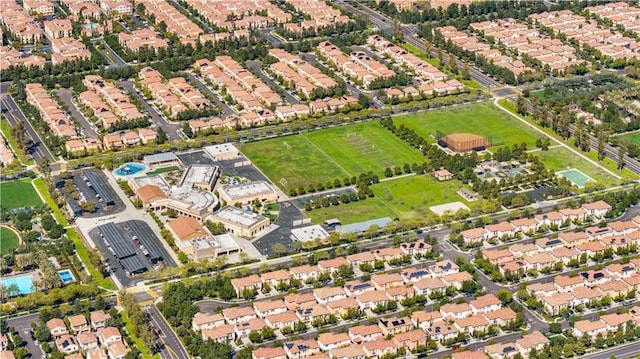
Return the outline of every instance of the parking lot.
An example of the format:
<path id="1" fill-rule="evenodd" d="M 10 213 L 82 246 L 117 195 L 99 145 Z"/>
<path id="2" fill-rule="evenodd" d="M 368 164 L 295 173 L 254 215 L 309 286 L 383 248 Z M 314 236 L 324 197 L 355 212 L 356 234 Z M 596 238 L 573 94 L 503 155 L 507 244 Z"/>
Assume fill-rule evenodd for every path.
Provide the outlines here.
<path id="1" fill-rule="evenodd" d="M 186 166 L 199 164 L 214 165 L 215 163 L 211 158 L 206 155 L 204 151 L 195 151 L 193 152 L 184 153 L 180 154 L 177 154 L 177 156 L 180 160 Z"/>
<path id="2" fill-rule="evenodd" d="M 269 179 L 264 176 L 253 164 L 244 166 L 235 167 L 235 163 L 246 161 L 250 161 L 246 157 L 240 156 L 242 157 L 233 160 L 219 161 L 215 163 L 220 167 L 222 174 L 228 175 L 232 175 L 246 178 L 252 181 L 266 181 L 270 183 Z"/>
<path id="3" fill-rule="evenodd" d="M 91 218 L 112 215 L 121 212 L 125 209 L 125 205 L 108 182 L 106 177 L 100 170 L 94 169 L 89 169 L 85 170 L 78 170 L 73 173 L 73 181 L 81 195 L 81 199 L 77 202 L 89 201 L 95 203 L 96 209 L 93 213 L 83 213 L 82 217 Z"/>
<path id="4" fill-rule="evenodd" d="M 272 248 L 274 244 L 279 243 L 284 244 L 288 251 L 292 249 L 291 231 L 294 227 L 293 222 L 297 220 L 301 220 L 307 217 L 289 201 L 280 203 L 280 208 L 279 215 L 274 224 L 279 227 L 264 236 L 251 242 L 254 246 L 263 256 L 267 256 L 275 254 Z"/>
<path id="5" fill-rule="evenodd" d="M 297 197 L 291 200 L 294 205 L 300 209 L 303 209 L 305 202 L 319 200 L 324 197 L 328 198 L 334 196 L 339 196 L 343 194 L 349 194 L 358 192 L 353 188 L 350 187 L 346 188 L 337 189 L 333 191 L 328 191 L 321 194 L 316 194 L 308 195 Z"/>
<path id="6" fill-rule="evenodd" d="M 117 223 L 104 223 L 88 232 L 93 242 L 103 254 L 110 270 L 125 287 L 130 287 L 142 279 L 142 275 L 126 275 L 125 266 L 130 263 L 139 264 L 143 267 L 142 272 L 157 268 L 177 266 L 173 260 L 151 228 L 145 222 L 136 220 Z M 155 261 L 156 257 L 161 259 Z"/>

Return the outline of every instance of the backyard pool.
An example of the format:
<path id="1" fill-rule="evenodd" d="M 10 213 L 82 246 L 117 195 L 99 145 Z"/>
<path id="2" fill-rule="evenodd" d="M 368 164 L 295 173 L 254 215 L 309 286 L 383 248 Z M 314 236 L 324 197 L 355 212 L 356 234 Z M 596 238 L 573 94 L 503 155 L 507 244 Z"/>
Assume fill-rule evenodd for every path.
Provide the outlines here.
<path id="1" fill-rule="evenodd" d="M 125 177 L 134 175 L 140 172 L 146 171 L 147 170 L 147 166 L 143 164 L 139 163 L 129 162 L 123 165 L 114 171 L 115 176 Z"/>
<path id="2" fill-rule="evenodd" d="M 6 288 L 10 290 L 13 287 L 17 287 L 17 295 L 23 295 L 31 293 L 35 291 L 33 284 L 33 273 L 26 274 L 12 277 L 7 277 L 0 279 L 0 283 Z"/>
<path id="3" fill-rule="evenodd" d="M 69 269 L 65 269 L 58 272 L 61 279 L 64 284 L 67 284 L 72 282 L 76 280 L 75 279 L 73 275 Z"/>

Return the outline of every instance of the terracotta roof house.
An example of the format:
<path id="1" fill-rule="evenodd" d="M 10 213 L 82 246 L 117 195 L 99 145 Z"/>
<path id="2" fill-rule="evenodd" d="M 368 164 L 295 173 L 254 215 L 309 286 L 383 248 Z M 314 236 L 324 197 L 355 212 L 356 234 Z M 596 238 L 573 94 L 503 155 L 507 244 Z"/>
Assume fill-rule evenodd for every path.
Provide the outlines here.
<path id="1" fill-rule="evenodd" d="M 64 321 L 62 319 L 58 318 L 53 318 L 46 322 L 46 324 L 48 329 L 49 329 L 50 333 L 54 338 L 69 334 L 69 333 L 66 326 Z"/>
<path id="2" fill-rule="evenodd" d="M 376 325 L 360 325 L 358 326 L 352 326 L 348 329 L 348 333 L 353 343 L 357 344 L 361 343 L 375 340 L 378 338 L 382 338 L 383 336 L 382 330 Z"/>
<path id="3" fill-rule="evenodd" d="M 261 347 L 252 351 L 252 359 L 287 359 L 287 354 L 282 347 Z"/>

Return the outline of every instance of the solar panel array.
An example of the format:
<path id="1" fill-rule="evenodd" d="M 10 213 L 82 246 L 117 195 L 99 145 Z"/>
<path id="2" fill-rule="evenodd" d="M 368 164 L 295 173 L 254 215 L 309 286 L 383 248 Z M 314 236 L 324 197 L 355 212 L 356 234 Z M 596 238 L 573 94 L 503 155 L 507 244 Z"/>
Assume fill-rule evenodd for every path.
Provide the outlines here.
<path id="1" fill-rule="evenodd" d="M 140 242 L 144 247 L 147 250 L 149 258 L 153 261 L 155 261 L 163 259 L 162 251 L 160 249 L 157 244 L 157 238 L 154 232 L 147 226 L 143 226 L 138 223 L 140 222 L 132 221 L 127 222 L 135 236 L 137 236 Z"/>
<path id="2" fill-rule="evenodd" d="M 120 260 L 121 263 L 124 267 L 126 271 L 130 273 L 134 273 L 148 270 L 146 266 L 140 257 L 136 256 L 131 256 Z"/>
<path id="3" fill-rule="evenodd" d="M 115 255 L 118 259 L 122 259 L 136 254 L 136 250 L 135 245 L 130 239 L 126 238 L 119 228 L 115 224 L 111 223 L 107 223 L 98 227 L 99 230 L 108 244 L 114 251 Z"/>
<path id="4" fill-rule="evenodd" d="M 113 189 L 109 184 L 105 178 L 105 177 L 93 171 L 85 171 L 84 174 L 91 183 L 95 191 L 99 194 L 106 204 L 114 204 L 115 193 Z"/>

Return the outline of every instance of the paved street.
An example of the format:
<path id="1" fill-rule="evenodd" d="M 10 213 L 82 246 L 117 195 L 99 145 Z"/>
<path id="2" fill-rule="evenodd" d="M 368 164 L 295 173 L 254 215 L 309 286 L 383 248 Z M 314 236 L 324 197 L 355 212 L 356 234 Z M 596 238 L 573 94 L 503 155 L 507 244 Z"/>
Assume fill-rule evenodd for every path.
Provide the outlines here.
<path id="1" fill-rule="evenodd" d="M 246 66 L 254 70 L 259 74 L 258 78 L 268 85 L 271 89 L 275 91 L 280 88 L 283 92 L 285 101 L 290 104 L 298 104 L 303 103 L 291 94 L 288 90 L 281 86 L 264 72 L 261 67 L 262 63 L 260 61 L 248 60 L 246 62 Z"/>
<path id="2" fill-rule="evenodd" d="M 16 126 L 19 121 L 23 122 L 28 135 L 33 141 L 33 142 L 39 144 L 34 147 L 34 151 L 31 154 L 36 163 L 40 163 L 43 158 L 47 158 L 52 165 L 51 166 L 52 171 L 56 172 L 60 168 L 58 164 L 53 164 L 57 160 L 55 157 L 46 146 L 43 140 L 27 119 L 12 97 L 7 94 L 9 93 L 2 93 L 0 96 L 0 100 L 2 111 L 6 116 L 11 127 Z"/>
<path id="3" fill-rule="evenodd" d="M 73 93 L 71 89 L 61 88 L 57 90 L 58 97 L 65 103 L 71 116 L 75 119 L 76 123 L 80 124 L 82 130 L 86 136 L 94 138 L 98 138 L 98 133 L 97 133 L 94 125 L 90 123 L 86 117 L 79 110 L 73 103 L 72 100 Z"/>
<path id="4" fill-rule="evenodd" d="M 222 109 L 222 113 L 220 114 L 220 118 L 225 118 L 230 115 L 236 113 L 230 106 L 220 99 L 218 95 L 215 93 L 207 86 L 197 77 L 193 73 L 189 72 L 185 72 L 190 83 L 196 86 L 200 92 L 206 95 L 211 99 Z"/>
<path id="5" fill-rule="evenodd" d="M 25 344 L 25 348 L 31 355 L 31 359 L 44 358 L 44 354 L 38 345 L 35 344 L 34 340 L 31 336 L 31 323 L 37 322 L 39 318 L 39 314 L 35 313 L 36 314 L 32 314 L 24 316 L 11 318 L 7 319 L 7 323 L 8 327 L 14 327 L 19 333 Z"/>
<path id="6" fill-rule="evenodd" d="M 163 355 L 163 357 L 174 358 L 177 356 L 178 359 L 190 359 L 184 347 L 169 325 L 156 307 L 153 305 L 144 307 L 144 309 L 149 315 L 154 326 L 160 330 L 161 339 L 165 345 L 164 351 L 167 347 L 170 353 L 169 356 Z"/>
<path id="7" fill-rule="evenodd" d="M 179 140 L 180 138 L 177 131 L 181 129 L 181 124 L 176 124 L 170 123 L 155 110 L 143 97 L 140 93 L 136 91 L 135 87 L 132 81 L 128 80 L 120 81 L 119 86 L 129 93 L 138 99 L 143 105 L 145 110 L 150 117 L 153 123 L 157 126 L 161 127 L 165 132 L 169 140 Z"/>

